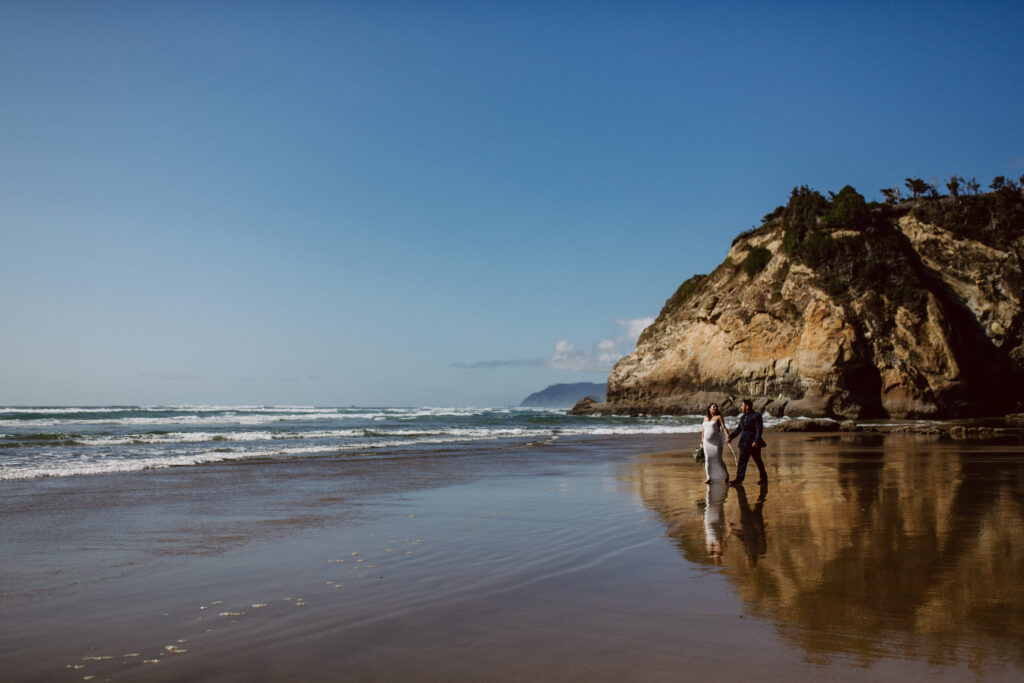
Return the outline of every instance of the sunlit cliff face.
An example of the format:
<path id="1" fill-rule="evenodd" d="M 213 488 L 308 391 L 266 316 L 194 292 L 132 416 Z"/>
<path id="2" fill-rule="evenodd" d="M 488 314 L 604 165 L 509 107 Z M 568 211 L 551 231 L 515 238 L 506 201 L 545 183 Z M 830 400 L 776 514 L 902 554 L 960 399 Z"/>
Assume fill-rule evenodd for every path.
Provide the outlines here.
<path id="1" fill-rule="evenodd" d="M 968 660 L 976 670 L 1006 662 L 1024 663 L 1024 458 L 1020 445 L 1003 446 L 898 437 L 826 437 L 816 441 L 775 433 L 766 459 L 772 483 L 765 489 L 751 483 L 742 488 L 705 487 L 702 470 L 682 454 L 663 454 L 638 460 L 626 477 L 647 506 L 657 513 L 684 557 L 693 562 L 720 565 L 751 612 L 773 619 L 783 638 L 805 650 L 810 660 L 827 660 L 835 656 L 853 657 L 867 664 L 889 656 L 922 658 L 937 664 Z"/>
<path id="2" fill-rule="evenodd" d="M 823 416 L 859 419 L 878 417 L 925 418 L 1002 415 L 1020 399 L 1024 372 L 1024 238 L 1019 219 L 997 224 L 987 217 L 975 226 L 979 233 L 964 233 L 956 220 L 944 227 L 919 220 L 905 207 L 866 230 L 841 228 L 819 236 L 834 251 L 812 258 L 788 241 L 795 235 L 783 221 L 771 221 L 736 238 L 726 259 L 707 275 L 696 275 L 683 283 L 639 339 L 635 350 L 617 362 L 608 377 L 607 402 L 598 412 L 617 414 L 694 414 L 711 401 L 718 401 L 726 415 L 737 407 L 731 397 L 748 396 L 773 416 Z M 947 221 L 945 215 L 932 214 L 929 220 Z M 972 238 L 986 234 L 987 244 Z"/>

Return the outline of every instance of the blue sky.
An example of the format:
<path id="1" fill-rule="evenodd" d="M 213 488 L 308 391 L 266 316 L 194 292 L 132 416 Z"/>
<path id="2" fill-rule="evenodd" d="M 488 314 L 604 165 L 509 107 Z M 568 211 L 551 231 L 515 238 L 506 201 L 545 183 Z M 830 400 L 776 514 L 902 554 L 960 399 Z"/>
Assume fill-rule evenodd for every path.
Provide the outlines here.
<path id="1" fill-rule="evenodd" d="M 720 264 L 734 235 L 756 224 L 800 183 L 826 192 L 850 183 L 870 199 L 907 177 L 1017 177 L 1024 173 L 1024 8 L 1018 3 L 874 3 L 464 2 L 253 3 L 39 2 L 0 4 L 0 404 L 129 404 L 506 405 L 553 382 L 604 381 L 611 359 L 631 350 L 637 332 L 685 278 Z"/>

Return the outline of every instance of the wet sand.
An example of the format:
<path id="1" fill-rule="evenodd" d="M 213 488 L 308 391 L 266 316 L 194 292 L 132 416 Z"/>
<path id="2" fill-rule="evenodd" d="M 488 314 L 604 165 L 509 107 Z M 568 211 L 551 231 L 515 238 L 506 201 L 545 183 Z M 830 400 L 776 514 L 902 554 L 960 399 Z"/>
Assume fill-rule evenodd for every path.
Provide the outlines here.
<path id="1" fill-rule="evenodd" d="M 750 480 L 743 488 L 703 485 L 703 469 L 690 460 L 693 436 L 624 437 L 515 449 L 454 449 L 429 456 L 393 452 L 374 457 L 231 463 L 118 475 L 4 483 L 0 493 L 0 679 L 18 681 L 89 680 L 175 681 L 394 680 L 688 680 L 745 677 L 755 680 L 1021 680 L 1024 668 L 1024 444 L 1017 438 L 963 441 L 899 434 L 772 434 L 766 460 L 772 481 L 764 490 Z"/>

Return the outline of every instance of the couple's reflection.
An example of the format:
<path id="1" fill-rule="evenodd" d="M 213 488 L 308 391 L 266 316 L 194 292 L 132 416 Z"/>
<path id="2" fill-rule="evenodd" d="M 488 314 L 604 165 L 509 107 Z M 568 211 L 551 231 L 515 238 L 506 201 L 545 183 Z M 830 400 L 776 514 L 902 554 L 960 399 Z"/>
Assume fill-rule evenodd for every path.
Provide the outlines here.
<path id="1" fill-rule="evenodd" d="M 771 496 L 752 482 L 734 491 L 719 483 L 707 487 L 689 462 L 674 453 L 637 460 L 630 479 L 644 503 L 662 519 L 669 536 L 687 563 L 712 565 L 756 613 L 776 620 L 782 638 L 816 657 L 853 654 L 870 663 L 892 654 L 962 666 L 966 652 L 980 664 L 1024 669 L 1024 523 L 1024 447 L 1017 442 L 959 442 L 894 435 L 883 438 L 794 436 L 775 455 L 786 476 L 773 476 Z"/>
<path id="2" fill-rule="evenodd" d="M 738 536 L 742 542 L 748 566 L 755 567 L 759 558 L 767 553 L 767 543 L 763 513 L 763 508 L 767 495 L 767 485 L 760 485 L 758 497 L 752 507 L 749 503 L 744 486 L 739 484 L 735 489 L 738 500 L 739 516 L 739 527 L 733 524 L 726 525 L 725 514 L 725 504 L 730 488 L 726 483 L 719 482 L 707 485 L 703 516 L 707 554 L 709 559 L 716 564 L 721 564 L 726 542 L 729 536 Z"/>

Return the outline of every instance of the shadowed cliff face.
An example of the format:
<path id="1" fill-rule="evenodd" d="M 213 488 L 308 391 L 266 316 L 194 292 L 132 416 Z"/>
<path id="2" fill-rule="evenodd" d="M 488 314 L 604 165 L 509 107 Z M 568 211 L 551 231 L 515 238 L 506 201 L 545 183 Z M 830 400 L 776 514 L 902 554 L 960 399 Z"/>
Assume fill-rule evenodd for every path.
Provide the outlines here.
<path id="1" fill-rule="evenodd" d="M 640 338 L 635 351 L 621 360 L 608 376 L 608 403 L 597 410 L 612 413 L 690 414 L 703 412 L 710 401 L 720 402 L 726 414 L 735 410 L 741 396 L 758 397 L 757 406 L 776 416 L 881 417 L 937 417 L 1006 414 L 1024 397 L 1024 235 L 990 246 L 918 220 L 911 212 L 877 208 L 870 224 L 858 229 L 819 230 L 816 238 L 825 254 L 801 259 L 799 250 L 784 246 L 791 232 L 781 224 L 770 224 L 736 240 L 724 262 L 708 275 L 685 283 Z"/>
<path id="2" fill-rule="evenodd" d="M 969 660 L 979 672 L 1009 662 L 1024 666 L 1024 530 L 1019 523 L 1024 510 L 1024 462 L 1018 446 L 968 445 L 896 437 L 828 437 L 822 444 L 775 435 L 768 464 L 773 483 L 763 489 L 756 486 L 718 489 L 702 485 L 703 473 L 684 454 L 642 458 L 627 477 L 645 504 L 656 513 L 684 557 L 691 562 L 719 566 L 753 613 L 773 620 L 781 635 L 817 662 L 846 656 L 866 666 L 886 657 L 923 658 L 939 666 Z"/>

